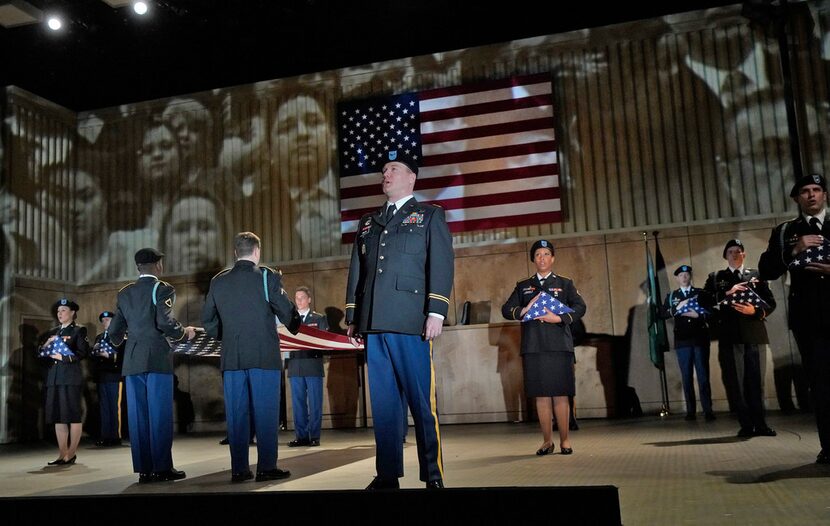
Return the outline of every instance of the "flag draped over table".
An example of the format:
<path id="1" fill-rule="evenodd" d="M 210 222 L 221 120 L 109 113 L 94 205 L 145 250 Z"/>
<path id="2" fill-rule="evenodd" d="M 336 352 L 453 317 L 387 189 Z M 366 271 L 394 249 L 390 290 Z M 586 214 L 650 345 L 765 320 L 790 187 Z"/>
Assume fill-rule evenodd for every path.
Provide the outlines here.
<path id="1" fill-rule="evenodd" d="M 665 262 L 659 248 L 659 244 L 655 236 L 655 257 L 657 261 L 657 269 L 653 261 L 646 241 L 647 267 L 648 301 L 649 356 L 655 367 L 662 370 L 664 366 L 664 353 L 669 351 L 669 344 L 665 320 L 660 316 L 661 304 L 661 293 L 660 280 L 658 275 L 660 271 L 665 272 Z"/>
<path id="2" fill-rule="evenodd" d="M 451 232 L 557 222 L 562 220 L 561 210 L 558 155 L 554 129 L 552 87 L 550 74 L 539 74 L 366 100 L 342 102 L 338 106 L 338 145 L 340 165 L 341 231 L 343 242 L 352 242 L 360 218 L 364 213 L 375 211 L 384 201 L 380 184 L 380 174 L 388 151 L 403 151 L 417 160 L 420 167 L 415 195 L 420 202 L 440 204 L 445 210 Z"/>

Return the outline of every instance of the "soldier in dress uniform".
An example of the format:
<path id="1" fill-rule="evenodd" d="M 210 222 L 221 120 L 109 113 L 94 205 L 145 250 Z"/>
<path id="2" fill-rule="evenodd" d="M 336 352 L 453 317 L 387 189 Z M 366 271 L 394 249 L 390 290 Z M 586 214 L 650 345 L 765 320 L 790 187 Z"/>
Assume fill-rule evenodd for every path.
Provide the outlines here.
<path id="1" fill-rule="evenodd" d="M 365 337 L 366 352 L 376 445 L 376 476 L 367 489 L 397 488 L 403 473 L 403 401 L 407 402 L 415 424 L 421 480 L 430 488 L 443 488 L 443 470 L 432 356 L 432 340 L 441 334 L 444 319 L 448 311 L 454 271 L 452 240 L 442 208 L 418 202 L 413 195 L 418 169 L 415 160 L 401 151 L 389 151 L 382 172 L 382 188 L 388 202 L 374 213 L 365 214 L 360 220 L 352 251 L 348 280 L 345 315 L 349 335 Z"/>
<path id="2" fill-rule="evenodd" d="M 754 436 L 775 436 L 776 432 L 766 424 L 763 400 L 762 350 L 769 342 L 764 319 L 776 308 L 776 302 L 766 281 L 761 280 L 757 270 L 744 268 L 745 252 L 744 246 L 738 238 L 727 241 L 722 255 L 728 262 L 728 268 L 709 274 L 704 289 L 717 303 L 734 294 L 751 289 L 767 304 L 757 306 L 750 303 L 736 303 L 732 306 L 721 306 L 718 310 L 718 326 L 719 359 L 727 395 L 731 400 L 730 405 L 737 414 L 740 424 L 739 437 L 748 438 Z"/>
<path id="3" fill-rule="evenodd" d="M 773 229 L 767 249 L 760 258 L 759 270 L 763 279 L 776 279 L 789 270 L 791 279 L 788 303 L 789 324 L 797 343 L 804 368 L 808 373 L 815 410 L 821 449 L 815 461 L 820 464 L 830 464 L 830 339 L 827 335 L 827 328 L 830 324 L 830 259 L 825 248 L 811 261 L 802 266 L 790 269 L 790 264 L 798 254 L 811 248 L 826 247 L 826 242 L 830 237 L 830 226 L 827 221 L 827 188 L 825 178 L 817 173 L 800 178 L 792 188 L 790 195 L 799 206 L 800 216 L 794 219 L 780 224 Z"/>
<path id="4" fill-rule="evenodd" d="M 324 374 L 322 353 L 318 351 L 292 351 L 287 362 L 288 377 L 291 384 L 293 418 L 296 438 L 288 443 L 288 447 L 308 446 L 315 447 L 320 445 L 323 395 L 323 380 Z M 328 323 L 325 316 L 311 310 L 312 297 L 309 287 L 301 286 L 295 290 L 294 299 L 303 325 L 328 331 Z"/>
<path id="5" fill-rule="evenodd" d="M 59 456 L 56 460 L 48 462 L 49 465 L 70 465 L 75 463 L 77 450 L 82 433 L 82 416 L 81 401 L 84 382 L 80 361 L 88 355 L 90 348 L 86 328 L 75 323 L 79 306 L 75 301 L 64 298 L 53 304 L 52 311 L 60 325 L 41 335 L 39 348 L 42 356 L 46 361 L 48 367 L 44 384 L 45 388 L 45 424 L 54 424 L 59 452 Z M 49 344 L 61 338 L 70 352 L 65 354 L 57 352 Z"/>
<path id="6" fill-rule="evenodd" d="M 699 305 L 710 314 L 714 304 L 703 289 L 692 286 L 692 267 L 688 265 L 681 265 L 674 272 L 679 288 L 668 294 L 665 301 L 664 310 L 668 316 L 674 317 L 674 336 L 675 350 L 680 370 L 686 406 L 686 421 L 696 420 L 696 401 L 693 378 L 696 372 L 701 404 L 706 421 L 712 421 L 716 418 L 713 411 L 709 375 L 710 337 L 708 322 L 709 315 L 693 310 L 682 311 L 692 298 L 696 298 Z"/>
<path id="7" fill-rule="evenodd" d="M 252 424 L 255 430 L 257 450 L 257 463 L 256 482 L 288 478 L 291 472 L 277 468 L 277 448 L 281 374 L 282 364 L 275 316 L 284 321 L 287 328 L 294 334 L 298 332 L 300 321 L 295 305 L 291 302 L 282 287 L 281 274 L 276 270 L 259 265 L 261 254 L 261 240 L 252 232 L 241 232 L 234 237 L 234 249 L 237 260 L 233 267 L 222 271 L 212 279 L 203 310 L 202 317 L 207 335 L 222 341 L 221 364 L 232 471 L 232 482 L 243 482 L 254 477 L 249 464 L 249 444 Z"/>
<path id="8" fill-rule="evenodd" d="M 134 472 L 139 473 L 139 483 L 179 480 L 186 477 L 186 472 L 174 469 L 172 457 L 173 419 L 173 359 L 170 341 L 176 342 L 195 337 L 195 327 L 183 327 L 174 317 L 172 311 L 175 300 L 175 287 L 157 278 L 163 271 L 162 253 L 152 248 L 142 248 L 136 252 L 134 258 L 139 274 L 137 281 L 122 288 L 118 293 L 116 313 L 109 327 L 110 344 L 120 346 L 129 332 L 125 346 L 122 372 L 126 380 L 131 448 Z"/>
<path id="9" fill-rule="evenodd" d="M 529 255 L 537 269 L 535 274 L 517 283 L 511 295 L 501 308 L 503 317 L 510 320 L 521 320 L 534 305 L 543 291 L 574 311 L 558 314 L 546 307 L 542 307 L 543 316 L 522 323 L 521 333 L 521 352 L 525 392 L 527 396 L 534 399 L 543 438 L 542 446 L 535 453 L 540 456 L 552 454 L 555 449 L 552 436 L 552 419 L 555 412 L 557 422 L 564 423 L 557 426 L 560 437 L 560 453 L 567 456 L 573 453 L 569 437 L 569 426 L 563 424 L 569 421 L 570 406 L 569 397 L 575 396 L 574 347 L 571 326 L 585 315 L 588 308 L 571 279 L 554 274 L 552 270 L 555 259 L 555 248 L 549 240 L 537 240 L 531 247 Z"/>
<path id="10" fill-rule="evenodd" d="M 99 314 L 99 322 L 103 324 L 104 331 L 96 336 L 95 344 L 93 350 L 94 377 L 97 384 L 101 429 L 96 445 L 100 447 L 116 446 L 121 445 L 120 429 L 121 425 L 122 379 L 122 370 L 124 354 L 124 343 L 117 347 L 109 347 L 109 327 L 115 314 L 111 311 L 104 311 Z"/>

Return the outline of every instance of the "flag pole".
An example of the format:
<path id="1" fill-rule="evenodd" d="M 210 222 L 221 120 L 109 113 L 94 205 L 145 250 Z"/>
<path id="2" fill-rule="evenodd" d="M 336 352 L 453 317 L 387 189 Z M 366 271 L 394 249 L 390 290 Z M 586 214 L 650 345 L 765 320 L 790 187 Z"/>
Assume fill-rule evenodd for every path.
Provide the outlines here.
<path id="1" fill-rule="evenodd" d="M 648 245 L 648 232 L 642 231 L 646 253 L 649 297 L 649 325 L 648 329 L 649 335 L 649 350 L 652 361 L 659 371 L 661 399 L 661 408 L 659 414 L 661 418 L 668 416 L 670 410 L 668 398 L 667 380 L 665 373 L 664 353 L 665 349 L 659 344 L 659 340 L 665 339 L 665 324 L 662 333 L 659 329 L 659 325 L 663 321 L 660 317 L 659 306 L 662 299 L 660 295 L 658 270 L 655 268 Z M 659 263 L 665 264 L 659 251 L 659 246 L 657 241 L 658 231 L 654 231 L 655 245 Z M 659 338 L 661 333 L 664 338 Z"/>
<path id="2" fill-rule="evenodd" d="M 670 414 L 670 405 L 667 386 L 667 379 L 665 369 L 665 362 L 663 362 L 664 366 L 659 369 L 661 388 L 662 406 L 659 415 L 662 419 L 666 417 Z M 657 250 L 659 250 L 657 243 L 657 238 L 659 234 L 659 231 L 654 231 L 653 234 Z M 658 297 L 658 302 L 661 300 Z"/>

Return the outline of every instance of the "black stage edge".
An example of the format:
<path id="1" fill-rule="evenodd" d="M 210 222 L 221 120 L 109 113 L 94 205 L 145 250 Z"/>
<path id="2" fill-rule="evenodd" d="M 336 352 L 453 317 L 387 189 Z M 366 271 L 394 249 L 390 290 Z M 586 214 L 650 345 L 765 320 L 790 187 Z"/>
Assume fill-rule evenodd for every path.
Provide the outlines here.
<path id="1" fill-rule="evenodd" d="M 265 492 L 148 494 L 7 498 L 0 499 L 0 519 L 7 525 L 44 524 L 91 524 L 199 525 L 215 524 L 220 521 L 235 526 L 263 524 L 275 525 L 284 520 L 299 521 L 315 524 L 372 524 L 500 524 L 621 525 L 618 489 L 613 486 L 591 486 L 587 487 L 521 487 L 378 490 Z"/>

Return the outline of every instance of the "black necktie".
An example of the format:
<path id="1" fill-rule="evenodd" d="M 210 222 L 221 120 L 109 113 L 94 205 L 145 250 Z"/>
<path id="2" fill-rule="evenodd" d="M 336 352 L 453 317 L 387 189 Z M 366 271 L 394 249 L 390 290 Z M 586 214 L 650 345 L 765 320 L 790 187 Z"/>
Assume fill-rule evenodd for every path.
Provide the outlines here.
<path id="1" fill-rule="evenodd" d="M 396 211 L 396 204 L 392 204 L 387 207 L 386 214 L 386 220 L 387 224 L 391 220 L 394 215 Z"/>
<path id="2" fill-rule="evenodd" d="M 734 274 L 736 278 L 740 280 L 742 277 L 741 273 L 739 269 L 735 269 L 737 270 L 734 270 Z"/>
<path id="3" fill-rule="evenodd" d="M 819 220 L 815 217 L 811 217 L 809 221 L 811 228 L 812 232 L 816 234 L 821 234 L 822 230 L 820 223 L 819 225 Z"/>

